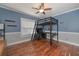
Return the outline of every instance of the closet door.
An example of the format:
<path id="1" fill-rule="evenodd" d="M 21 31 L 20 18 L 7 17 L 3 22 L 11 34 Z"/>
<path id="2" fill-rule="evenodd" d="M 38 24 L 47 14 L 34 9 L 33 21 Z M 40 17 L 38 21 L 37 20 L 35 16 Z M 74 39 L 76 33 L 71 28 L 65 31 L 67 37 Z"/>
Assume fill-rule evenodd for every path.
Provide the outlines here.
<path id="1" fill-rule="evenodd" d="M 23 18 L 21 18 L 21 35 L 27 38 L 28 40 L 28 38 L 31 39 L 31 37 L 33 30 L 35 22 L 34 20 Z"/>

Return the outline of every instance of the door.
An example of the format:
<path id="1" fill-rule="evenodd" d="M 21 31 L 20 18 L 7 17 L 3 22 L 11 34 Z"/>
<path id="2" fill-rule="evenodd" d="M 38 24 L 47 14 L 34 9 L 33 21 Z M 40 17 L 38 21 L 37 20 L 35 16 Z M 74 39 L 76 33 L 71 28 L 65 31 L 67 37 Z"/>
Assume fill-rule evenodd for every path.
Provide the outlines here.
<path id="1" fill-rule="evenodd" d="M 31 40 L 31 37 L 33 30 L 35 22 L 35 20 L 28 19 L 24 18 L 21 18 L 21 35 L 27 38 L 30 38 Z"/>

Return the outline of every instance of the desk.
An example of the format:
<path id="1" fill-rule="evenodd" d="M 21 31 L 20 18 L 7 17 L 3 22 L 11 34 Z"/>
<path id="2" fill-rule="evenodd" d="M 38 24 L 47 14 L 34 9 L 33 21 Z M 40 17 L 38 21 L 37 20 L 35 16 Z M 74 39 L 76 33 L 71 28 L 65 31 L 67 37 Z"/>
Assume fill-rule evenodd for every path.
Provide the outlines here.
<path id="1" fill-rule="evenodd" d="M 45 36 L 50 39 L 50 32 L 43 32 L 47 35 Z M 53 32 L 51 34 L 52 38 L 58 34 L 54 32 Z"/>

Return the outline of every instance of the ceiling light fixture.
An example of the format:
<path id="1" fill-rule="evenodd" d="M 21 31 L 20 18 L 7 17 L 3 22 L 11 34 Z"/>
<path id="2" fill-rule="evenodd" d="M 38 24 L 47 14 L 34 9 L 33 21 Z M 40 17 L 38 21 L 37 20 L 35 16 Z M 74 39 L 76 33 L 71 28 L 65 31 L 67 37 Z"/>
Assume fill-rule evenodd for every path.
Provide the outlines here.
<path id="1" fill-rule="evenodd" d="M 39 10 L 40 14 L 41 13 L 45 11 L 42 9 Z"/>
<path id="2" fill-rule="evenodd" d="M 31 8 L 37 10 L 36 14 L 41 13 L 45 15 L 45 12 L 53 9 L 51 8 L 46 8 L 44 3 L 40 3 L 42 4 L 37 8 L 33 7 Z"/>

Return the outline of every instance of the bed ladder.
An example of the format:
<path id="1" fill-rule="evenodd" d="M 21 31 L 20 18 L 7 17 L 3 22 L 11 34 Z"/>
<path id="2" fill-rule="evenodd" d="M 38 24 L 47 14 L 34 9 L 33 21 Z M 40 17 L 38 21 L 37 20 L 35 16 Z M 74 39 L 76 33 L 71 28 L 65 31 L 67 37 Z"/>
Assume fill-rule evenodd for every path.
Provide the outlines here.
<path id="1" fill-rule="evenodd" d="M 35 37 L 37 25 L 37 21 L 35 21 L 35 23 L 32 34 L 31 39 L 32 40 L 35 38 L 34 35 Z"/>

